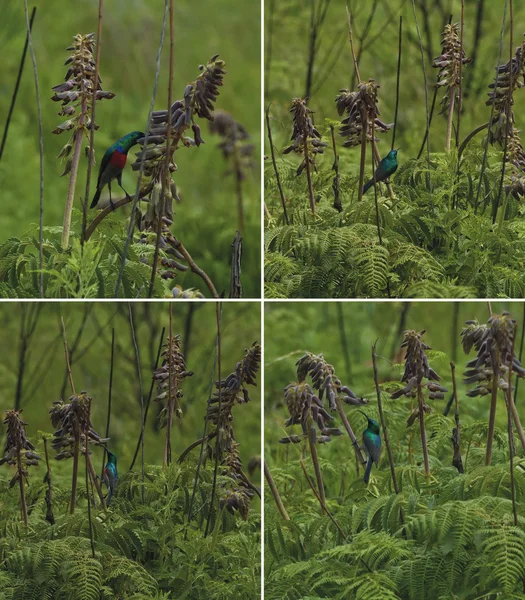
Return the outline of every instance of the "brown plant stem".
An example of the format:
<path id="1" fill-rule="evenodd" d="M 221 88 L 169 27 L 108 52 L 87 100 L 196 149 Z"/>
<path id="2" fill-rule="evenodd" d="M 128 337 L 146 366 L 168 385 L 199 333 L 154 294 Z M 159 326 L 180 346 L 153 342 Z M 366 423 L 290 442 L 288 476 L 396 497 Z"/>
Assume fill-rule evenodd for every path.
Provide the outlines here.
<path id="1" fill-rule="evenodd" d="M 217 431 L 215 450 L 215 459 L 211 498 L 207 522 L 204 534 L 204 538 L 206 538 L 209 531 L 213 509 L 213 505 L 216 492 L 218 471 L 219 467 L 220 436 L 222 405 L 221 367 L 221 325 L 222 307 L 220 302 L 216 302 L 216 307 L 217 346 L 217 364 L 218 382 Z"/>
<path id="2" fill-rule="evenodd" d="M 450 91 L 448 119 L 447 122 L 446 145 L 446 152 L 449 153 L 450 151 L 450 147 L 452 132 L 452 127 L 454 115 L 455 99 L 455 89 L 453 86 Z"/>
<path id="3" fill-rule="evenodd" d="M 95 470 L 93 464 L 91 457 L 88 452 L 87 465 L 91 479 L 94 484 L 96 490 L 100 500 L 101 506 L 104 511 L 107 511 L 107 508 L 103 492 L 101 487 L 99 478 L 98 478 Z"/>
<path id="4" fill-rule="evenodd" d="M 173 236 L 173 247 L 181 252 L 189 266 L 191 271 L 201 277 L 206 284 L 211 293 L 214 298 L 220 298 L 219 294 L 217 293 L 216 289 L 208 275 L 197 265 L 187 250 L 183 245 L 182 242 Z"/>
<path id="5" fill-rule="evenodd" d="M 241 269 L 242 247 L 243 238 L 238 230 L 231 245 L 232 249 L 232 257 L 230 277 L 230 287 L 229 298 L 242 298 Z"/>
<path id="6" fill-rule="evenodd" d="M 319 494 L 323 508 L 326 504 L 325 492 L 323 480 L 318 458 L 317 452 L 316 439 L 316 431 L 315 426 L 311 425 L 309 429 L 308 439 L 309 443 L 311 457 L 316 477 Z"/>
<path id="7" fill-rule="evenodd" d="M 20 490 L 21 512 L 25 527 L 28 528 L 28 517 L 26 500 L 25 495 L 24 479 L 23 472 L 21 456 L 21 451 L 20 447 L 17 447 L 17 467 L 19 484 Z"/>
<path id="8" fill-rule="evenodd" d="M 80 437 L 80 433 L 78 430 L 78 426 L 75 426 L 74 433 L 73 467 L 72 484 L 70 504 L 70 514 L 74 514 L 76 502 L 76 494 L 78 475 L 79 451 Z M 64 319 L 61 317 L 65 358 L 68 375 L 73 395 L 76 394 L 71 370 Z"/>
<path id="9" fill-rule="evenodd" d="M 171 115 L 174 55 L 174 21 L 173 0 L 169 0 L 169 25 L 170 35 L 169 58 L 168 97 L 167 111 L 169 124 L 166 135 L 166 150 L 164 167 L 161 176 L 160 209 L 158 215 L 155 246 L 148 297 L 152 298 L 157 270 L 164 213 L 166 208 L 166 192 L 170 188 L 171 182 L 170 164 L 173 153 L 177 145 L 177 140 L 175 143 L 172 151 L 171 147 L 172 139 Z"/>
<path id="10" fill-rule="evenodd" d="M 511 357 L 508 375 L 508 384 L 505 396 L 507 408 L 508 443 L 509 449 L 509 467 L 510 475 L 511 495 L 513 510 L 514 526 L 518 528 L 518 515 L 516 501 L 516 495 L 514 473 L 514 466 L 513 461 L 515 452 L 512 417 L 510 408 L 513 404 L 512 391 L 512 380 L 513 362 L 516 334 L 517 327 L 515 323 L 514 328 L 514 332 L 511 349 Z"/>
<path id="11" fill-rule="evenodd" d="M 47 438 L 43 435 L 43 441 L 46 464 L 46 474 L 44 482 L 47 483 L 46 498 L 45 496 L 46 506 L 46 520 L 53 526 L 55 522 L 55 518 L 53 512 L 53 493 L 51 479 L 51 472 L 49 460 L 49 456 L 47 444 Z"/>
<path id="12" fill-rule="evenodd" d="M 237 142 L 234 141 L 233 146 L 233 164 L 235 176 L 235 182 L 237 201 L 238 225 L 239 231 L 243 234 L 245 229 L 244 218 L 243 198 L 242 177 L 242 172 L 240 164 L 239 152 Z"/>
<path id="13" fill-rule="evenodd" d="M 84 242 L 88 241 L 101 221 L 115 210 L 133 202 L 133 198 L 128 196 L 117 201 L 113 201 L 113 207 L 109 205 L 97 213 L 96 217 L 91 221 L 84 234 Z M 153 186 L 152 183 L 139 192 L 139 199 L 141 199 L 149 194 Z"/>
<path id="14" fill-rule="evenodd" d="M 128 302 L 129 321 L 132 339 L 135 355 L 137 374 L 139 384 L 140 404 L 141 430 L 141 435 L 140 439 L 141 447 L 141 498 L 143 505 L 145 501 L 145 491 L 144 487 L 145 475 L 145 437 L 144 433 L 145 427 L 145 413 L 142 378 L 140 355 L 136 337 L 136 333 L 133 318 L 132 305 Z"/>
<path id="15" fill-rule="evenodd" d="M 27 32 L 18 72 L 17 78 L 14 89 L 8 113 L 0 147 L 0 160 L 2 158 L 13 113 L 23 72 L 25 61 L 34 19 L 36 13 L 37 7 L 33 7 L 29 21 L 28 31 Z"/>
<path id="16" fill-rule="evenodd" d="M 455 371 L 455 364 L 450 361 L 451 372 L 453 387 L 453 394 L 455 405 L 455 429 L 453 433 L 452 439 L 454 447 L 454 454 L 452 464 L 458 471 L 460 473 L 464 473 L 464 469 L 461 454 L 461 450 L 460 446 L 461 440 L 460 431 L 459 408 Z"/>
<path id="17" fill-rule="evenodd" d="M 284 194 L 276 164 L 274 147 L 273 143 L 271 127 L 270 122 L 270 117 L 269 113 L 270 105 L 268 106 L 265 113 L 270 150 L 272 162 L 273 167 L 279 192 L 282 206 L 285 223 L 288 225 L 290 224 L 287 212 L 286 203 L 284 196 Z"/>
<path id="18" fill-rule="evenodd" d="M 340 194 L 340 185 L 339 162 L 339 157 L 337 151 L 335 136 L 335 128 L 331 123 L 330 127 L 332 143 L 333 150 L 334 156 L 334 162 L 332 168 L 334 170 L 335 174 L 333 181 L 334 201 L 333 207 L 339 212 L 343 211 Z"/>
<path id="19" fill-rule="evenodd" d="M 377 145 L 374 139 L 372 139 L 372 147 L 375 159 L 378 165 L 381 161 L 381 156 L 377 147 Z M 385 181 L 386 186 L 389 193 L 390 198 L 395 201 L 395 196 L 391 185 L 389 182 Z"/>
<path id="20" fill-rule="evenodd" d="M 376 348 L 377 340 L 372 347 L 372 357 L 374 380 L 376 391 L 379 415 L 380 417 L 382 430 L 388 457 L 394 489 L 396 494 L 399 494 L 399 489 L 395 469 L 395 465 L 389 441 L 387 427 L 382 405 L 381 394 L 379 383 L 376 357 L 377 359 Z"/>
<path id="21" fill-rule="evenodd" d="M 92 167 L 94 163 L 94 142 L 95 122 L 96 106 L 99 72 L 99 68 L 101 49 L 102 27 L 103 0 L 99 0 L 98 13 L 97 43 L 96 48 L 95 63 L 94 80 L 92 98 L 90 135 L 88 164 L 85 193 L 82 209 L 82 232 L 81 241 L 82 247 L 85 241 L 84 238 L 87 225 L 87 217 L 89 204 L 91 175 Z"/>
<path id="22" fill-rule="evenodd" d="M 172 385 L 173 381 L 172 347 L 173 343 L 172 322 L 172 311 L 173 303 L 169 302 L 169 327 L 168 368 L 168 418 L 166 428 L 166 434 L 163 461 L 163 467 L 169 466 L 171 462 L 171 433 L 174 410 L 174 402 Z"/>
<path id="23" fill-rule="evenodd" d="M 177 464 L 181 464 L 189 453 L 195 448 L 215 438 L 218 433 L 215 431 L 208 434 L 196 441 L 189 445 L 181 454 L 177 460 Z"/>
<path id="24" fill-rule="evenodd" d="M 309 199 L 310 203 L 310 208 L 313 214 L 315 214 L 315 200 L 312 181 L 311 174 L 311 166 L 309 157 L 308 146 L 308 142 L 307 137 L 304 137 L 303 147 L 304 149 L 304 153 L 305 167 L 307 179 Z"/>
<path id="25" fill-rule="evenodd" d="M 83 99 L 81 106 L 81 112 L 79 120 L 79 125 L 75 134 L 75 142 L 69 178 L 69 184 L 64 215 L 62 239 L 62 247 L 66 250 L 69 246 L 69 242 L 74 195 L 82 143 L 84 122 L 87 111 L 87 106 L 85 96 L 84 84 L 81 82 L 81 92 Z"/>
<path id="26" fill-rule="evenodd" d="M 367 461 L 364 457 L 362 453 L 360 448 L 359 443 L 353 431 L 347 418 L 343 408 L 341 399 L 338 397 L 336 397 L 336 403 L 337 409 L 347 433 L 350 438 L 353 445 L 357 460 L 363 465 L 366 465 Z"/>
<path id="27" fill-rule="evenodd" d="M 421 439 L 424 462 L 425 474 L 428 479 L 430 476 L 429 461 L 425 427 L 424 420 L 423 394 L 422 389 L 421 382 L 418 382 L 417 389 L 417 394 L 419 413 L 419 419 Z"/>
<path id="28" fill-rule="evenodd" d="M 361 119 L 362 123 L 362 133 L 361 142 L 360 163 L 359 180 L 358 189 L 358 201 L 362 201 L 364 182 L 364 178 L 366 159 L 366 154 L 367 132 L 368 125 L 363 110 Z"/>
<path id="29" fill-rule="evenodd" d="M 308 473 L 303 459 L 301 457 L 300 461 L 300 465 L 302 469 L 306 479 L 312 491 L 319 502 L 322 509 L 327 515 L 335 526 L 341 535 L 344 540 L 347 541 L 347 537 L 341 527 L 328 509 L 325 502 L 323 501 L 315 487 L 315 486 Z"/>
<path id="30" fill-rule="evenodd" d="M 89 529 L 89 535 L 92 558 L 95 559 L 95 547 L 93 533 L 93 527 L 91 513 L 91 496 L 89 482 L 89 472 L 88 461 L 89 457 L 88 446 L 88 431 L 86 426 L 84 429 L 85 451 L 85 484 L 86 488 L 87 508 L 88 519 Z M 87 413 L 90 414 L 90 406 Z"/>
<path id="31" fill-rule="evenodd" d="M 264 463 L 264 475 L 269 487 L 278 510 L 283 520 L 287 521 L 291 520 L 282 502 L 281 498 L 271 474 L 271 473 L 265 460 Z"/>
<path id="32" fill-rule="evenodd" d="M 495 420 L 497 401 L 499 374 L 499 367 L 498 362 L 492 351 L 492 358 L 493 373 L 492 378 L 491 401 L 490 407 L 487 438 L 486 452 L 485 465 L 490 465 L 492 458 L 492 451 L 495 428 Z"/>

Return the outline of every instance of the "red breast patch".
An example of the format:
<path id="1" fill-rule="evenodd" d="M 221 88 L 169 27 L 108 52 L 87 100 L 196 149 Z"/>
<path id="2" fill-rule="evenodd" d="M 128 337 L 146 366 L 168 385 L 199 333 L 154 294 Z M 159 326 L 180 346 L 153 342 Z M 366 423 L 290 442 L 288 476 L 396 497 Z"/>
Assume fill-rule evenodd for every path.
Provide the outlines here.
<path id="1" fill-rule="evenodd" d="M 110 164 L 118 168 L 123 169 L 126 163 L 127 157 L 127 155 L 117 150 L 112 155 L 110 160 Z"/>

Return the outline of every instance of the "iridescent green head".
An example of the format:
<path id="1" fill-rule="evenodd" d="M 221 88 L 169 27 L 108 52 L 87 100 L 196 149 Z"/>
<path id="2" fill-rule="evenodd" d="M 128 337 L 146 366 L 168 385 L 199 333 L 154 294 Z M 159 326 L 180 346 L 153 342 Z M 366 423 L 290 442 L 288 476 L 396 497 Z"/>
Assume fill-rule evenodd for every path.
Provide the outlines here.
<path id="1" fill-rule="evenodd" d="M 116 465 L 117 463 L 117 457 L 113 453 L 108 450 L 107 451 L 108 459 L 108 463 Z"/>
<path id="2" fill-rule="evenodd" d="M 398 148 L 390 151 L 388 155 L 388 158 L 393 160 L 397 160 L 397 155 L 398 151 L 402 148 Z"/>
<path id="3" fill-rule="evenodd" d="M 123 151 L 127 153 L 131 147 L 137 143 L 138 139 L 145 137 L 145 133 L 138 131 L 134 131 L 124 136 L 116 143 Z"/>
<path id="4" fill-rule="evenodd" d="M 362 411 L 358 409 L 358 411 L 362 413 L 367 419 L 367 427 L 374 433 L 379 434 L 380 428 L 379 423 L 375 420 L 370 417 L 365 413 Z"/>

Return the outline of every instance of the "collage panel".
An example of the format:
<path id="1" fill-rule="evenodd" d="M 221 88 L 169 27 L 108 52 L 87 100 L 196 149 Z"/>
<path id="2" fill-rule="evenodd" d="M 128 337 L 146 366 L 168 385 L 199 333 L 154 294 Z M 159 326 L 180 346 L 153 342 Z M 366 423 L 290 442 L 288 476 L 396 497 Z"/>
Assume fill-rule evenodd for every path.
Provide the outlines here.
<path id="1" fill-rule="evenodd" d="M 339 598 L 375 600 L 415 600 L 523 598 L 525 547 L 524 541 L 525 439 L 522 422 L 525 417 L 525 370 L 521 363 L 525 326 L 525 304 L 500 300 L 492 302 L 381 302 L 267 303 L 265 308 L 264 411 L 265 534 L 264 555 L 265 600 L 323 600 Z"/>
<path id="2" fill-rule="evenodd" d="M 91 0 L 73 4 L 60 0 L 4 3 L 0 31 L 3 53 L 0 119 L 4 124 L 0 152 L 0 176 L 3 210 L 0 219 L 0 297 L 41 298 L 261 298 L 260 128 L 261 102 L 261 2 L 236 0 L 141 2 Z M 26 47 L 27 29 L 31 29 L 31 43 Z"/>
<path id="3" fill-rule="evenodd" d="M 261 344 L 260 303 L 173 302 L 169 303 L 4 303 L 0 303 L 0 564 L 0 599 L 137 600 L 261 598 L 261 405 L 260 378 Z"/>
<path id="4" fill-rule="evenodd" d="M 265 141 L 265 294 L 267 298 L 525 298 L 523 199 L 525 195 L 525 153 L 523 149 L 524 61 L 525 6 L 522 2 L 470 0 L 406 0 L 335 2 L 328 0 L 265 2 L 265 62 L 264 67 L 266 124 Z"/>

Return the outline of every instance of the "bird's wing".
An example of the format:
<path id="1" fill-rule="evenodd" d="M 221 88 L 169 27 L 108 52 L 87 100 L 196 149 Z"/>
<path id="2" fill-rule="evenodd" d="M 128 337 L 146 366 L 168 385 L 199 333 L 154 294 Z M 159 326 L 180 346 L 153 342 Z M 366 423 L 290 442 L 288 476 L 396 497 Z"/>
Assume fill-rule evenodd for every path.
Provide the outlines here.
<path id="1" fill-rule="evenodd" d="M 111 146 L 105 153 L 103 157 L 100 165 L 98 178 L 97 183 L 97 188 L 99 187 L 102 174 L 103 174 L 110 160 L 113 153 L 113 149 Z"/>
<path id="2" fill-rule="evenodd" d="M 376 465 L 378 464 L 381 451 L 381 445 L 378 446 L 374 445 L 373 441 L 367 436 L 363 436 L 363 440 L 366 450 L 368 454 L 372 459 Z"/>

